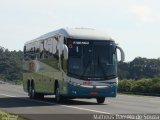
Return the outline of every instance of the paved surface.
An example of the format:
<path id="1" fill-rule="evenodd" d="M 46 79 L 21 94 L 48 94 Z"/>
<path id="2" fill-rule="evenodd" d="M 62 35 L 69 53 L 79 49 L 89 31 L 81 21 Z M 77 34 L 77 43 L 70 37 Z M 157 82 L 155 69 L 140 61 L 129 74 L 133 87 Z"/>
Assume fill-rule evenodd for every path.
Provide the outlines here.
<path id="1" fill-rule="evenodd" d="M 119 95 L 115 98 L 107 98 L 105 103 L 101 105 L 97 104 L 95 99 L 79 99 L 69 100 L 62 104 L 56 104 L 54 101 L 54 96 L 46 96 L 45 99 L 39 100 L 33 100 L 28 98 L 27 93 L 23 92 L 22 86 L 13 85 L 7 84 L 0 84 L 0 109 L 12 113 L 16 114 L 20 114 L 25 117 L 36 120 L 49 120 L 58 119 L 61 115 L 61 119 L 75 119 L 76 117 L 76 120 L 81 119 L 86 119 L 89 117 L 93 120 L 93 114 L 160 114 L 160 97 L 142 96 L 120 95 Z"/>

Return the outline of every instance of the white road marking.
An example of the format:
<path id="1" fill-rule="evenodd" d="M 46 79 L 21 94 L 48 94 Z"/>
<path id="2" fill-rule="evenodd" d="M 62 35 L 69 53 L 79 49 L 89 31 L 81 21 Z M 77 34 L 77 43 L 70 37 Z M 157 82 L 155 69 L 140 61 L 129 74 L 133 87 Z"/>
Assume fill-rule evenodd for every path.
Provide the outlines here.
<path id="1" fill-rule="evenodd" d="M 112 113 L 100 111 L 95 110 L 91 109 L 84 108 L 72 106 L 64 105 L 54 103 L 37 100 L 31 99 L 25 99 L 25 100 L 37 102 L 48 104 L 55 105 L 55 104 L 63 107 L 71 108 L 75 109 L 88 111 L 93 112 L 99 113 L 102 114 L 112 114 Z M 6 94 L 4 94 L 0 93 L 0 95 L 8 97 L 15 97 L 17 96 L 13 96 Z M 21 98 L 19 99 L 23 99 L 25 98 Z"/>
<path id="2" fill-rule="evenodd" d="M 83 108 L 73 106 L 63 105 L 59 105 L 61 106 L 71 108 L 82 110 L 94 112 L 104 114 L 112 114 L 112 113 L 100 111 L 95 110 L 91 109 Z"/>

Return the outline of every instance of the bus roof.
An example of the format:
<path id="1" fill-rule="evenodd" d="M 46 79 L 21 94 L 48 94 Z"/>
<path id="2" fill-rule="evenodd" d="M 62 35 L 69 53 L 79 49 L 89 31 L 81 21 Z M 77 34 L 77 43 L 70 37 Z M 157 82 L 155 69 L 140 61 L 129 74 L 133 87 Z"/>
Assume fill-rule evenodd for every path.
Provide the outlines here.
<path id="1" fill-rule="evenodd" d="M 55 36 L 57 34 L 61 34 L 65 37 L 68 38 L 77 39 L 81 39 L 96 40 L 114 40 L 105 33 L 100 31 L 94 30 L 96 29 L 86 28 L 63 28 L 55 31 L 53 31 L 48 33 L 41 36 L 37 38 L 32 40 L 25 43 L 26 44 L 37 41 L 42 40 Z"/>

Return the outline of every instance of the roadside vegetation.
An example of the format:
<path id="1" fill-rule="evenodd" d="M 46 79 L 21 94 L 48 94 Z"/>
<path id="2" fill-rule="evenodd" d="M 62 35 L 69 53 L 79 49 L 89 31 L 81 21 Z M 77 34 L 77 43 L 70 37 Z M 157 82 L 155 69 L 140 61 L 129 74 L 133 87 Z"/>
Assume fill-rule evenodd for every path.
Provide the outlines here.
<path id="1" fill-rule="evenodd" d="M 150 59 L 139 57 L 138 57 L 133 60 L 134 61 L 128 62 L 123 62 L 122 64 L 122 62 L 118 64 L 118 75 L 120 80 L 130 79 L 137 80 L 143 79 L 145 78 L 149 78 L 160 77 L 160 58 L 156 59 Z"/>
<path id="2" fill-rule="evenodd" d="M 138 94 L 143 93 L 149 95 L 157 95 L 159 94 L 160 96 L 160 78 L 151 78 L 149 79 L 132 80 L 123 80 L 119 81 L 118 90 L 119 92 L 124 93 L 133 93 Z"/>
<path id="3" fill-rule="evenodd" d="M 11 114 L 0 110 L 0 120 L 27 120 L 27 119 L 20 117 L 21 116 Z"/>
<path id="4" fill-rule="evenodd" d="M 156 95 L 160 96 L 160 58 L 156 59 L 150 59 L 138 57 L 131 61 L 132 62 L 127 62 L 119 63 L 118 75 L 120 80 L 119 79 L 118 92 L 122 93 L 137 94 L 152 95 Z"/>
<path id="5" fill-rule="evenodd" d="M 15 82 L 19 83 L 20 80 L 22 80 L 22 59 L 23 55 L 22 51 L 10 51 L 6 49 L 0 49 L 0 81 L 11 82 Z"/>

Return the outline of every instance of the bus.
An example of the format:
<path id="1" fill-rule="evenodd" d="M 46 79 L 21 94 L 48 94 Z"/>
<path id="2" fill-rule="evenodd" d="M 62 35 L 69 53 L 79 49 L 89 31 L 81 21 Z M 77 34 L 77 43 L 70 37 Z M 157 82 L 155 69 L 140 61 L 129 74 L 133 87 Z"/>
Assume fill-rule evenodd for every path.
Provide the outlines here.
<path id="1" fill-rule="evenodd" d="M 24 52 L 23 67 L 24 71 L 23 76 L 23 87 L 24 91 L 28 93 L 28 96 L 32 99 L 38 98 L 42 98 L 46 95 L 55 95 L 55 100 L 58 102 L 68 99 L 81 98 L 95 98 L 98 104 L 104 103 L 106 97 L 116 97 L 118 84 L 117 65 L 119 61 L 117 59 L 117 50 L 119 50 L 120 57 L 120 61 L 124 61 L 124 53 L 122 49 L 116 44 L 114 40 L 103 32 L 94 29 L 86 28 L 63 28 L 48 33 L 43 35 L 24 44 Z"/>

